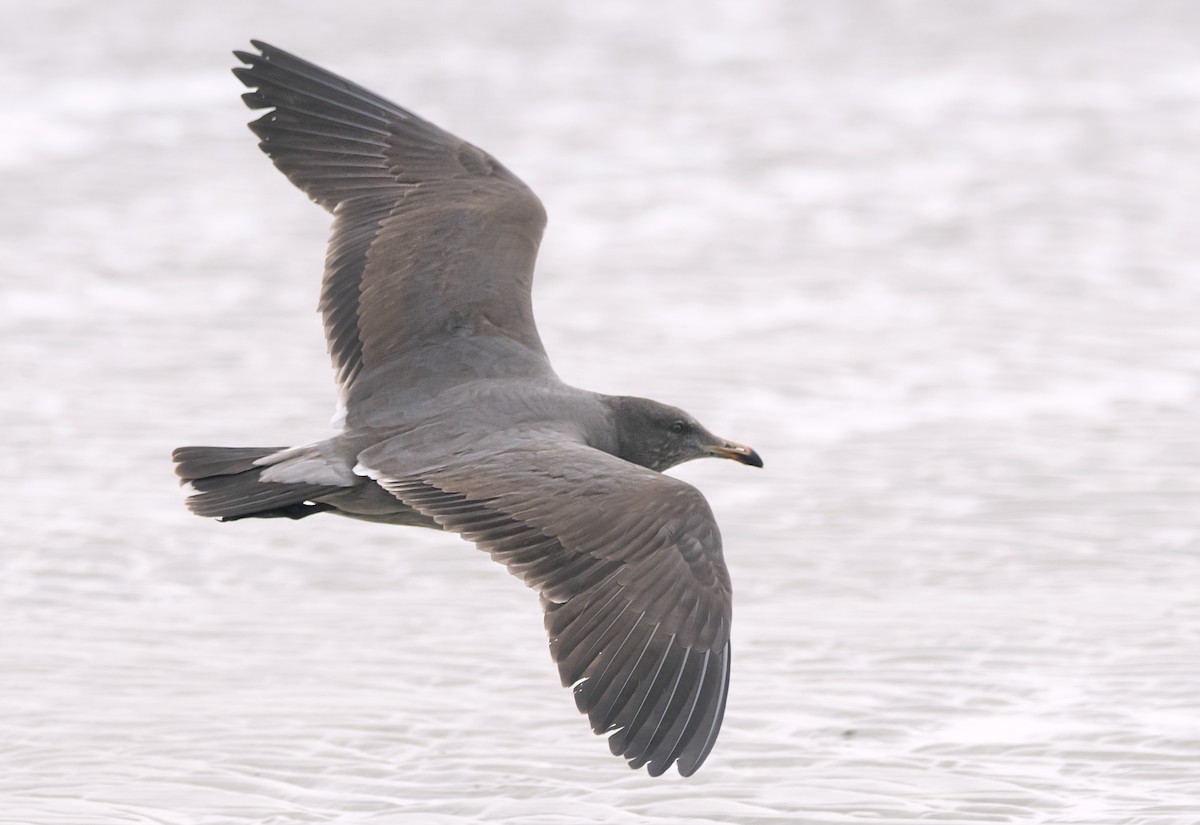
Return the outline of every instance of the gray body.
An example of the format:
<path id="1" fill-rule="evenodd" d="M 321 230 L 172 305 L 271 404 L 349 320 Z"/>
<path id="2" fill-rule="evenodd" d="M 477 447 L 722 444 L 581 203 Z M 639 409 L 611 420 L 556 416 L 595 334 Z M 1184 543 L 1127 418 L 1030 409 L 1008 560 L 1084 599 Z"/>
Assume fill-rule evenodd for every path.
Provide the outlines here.
<path id="1" fill-rule="evenodd" d="M 562 383 L 550 366 L 532 317 L 530 289 L 546 213 L 530 189 L 490 155 L 357 85 L 267 44 L 254 42 L 260 53 L 237 52 L 248 106 L 272 110 L 251 125 L 263 149 L 290 180 L 335 216 L 320 303 L 340 396 L 340 433 L 327 440 L 296 448 L 182 447 L 174 452 L 178 475 L 193 489 L 187 505 L 197 514 L 229 521 L 252 517 L 300 519 L 323 511 L 371 521 L 454 531 L 486 551 L 541 595 L 552 656 L 596 733 L 608 733 L 611 751 L 656 776 L 675 763 L 685 776 L 695 772 L 713 747 L 724 712 L 730 669 L 731 590 L 716 523 L 701 493 L 661 471 L 689 459 L 714 455 L 761 467 L 754 450 L 716 437 L 684 411 L 648 399 L 592 393 Z"/>
<path id="2" fill-rule="evenodd" d="M 362 453 L 373 446 L 394 453 L 398 461 L 415 472 L 443 457 L 445 445 L 464 439 L 468 446 L 485 435 L 526 430 L 575 438 L 603 452 L 617 456 L 619 449 L 618 427 L 613 399 L 550 380 L 508 380 L 480 379 L 448 387 L 438 394 L 421 400 L 413 398 L 394 406 L 391 423 L 380 414 L 377 426 L 348 427 L 333 438 L 307 446 L 273 452 L 256 460 L 259 483 L 301 483 L 327 485 L 334 488 L 308 499 L 328 507 L 337 514 L 377 522 L 442 529 L 437 522 L 410 507 L 382 488 L 359 463 Z"/>

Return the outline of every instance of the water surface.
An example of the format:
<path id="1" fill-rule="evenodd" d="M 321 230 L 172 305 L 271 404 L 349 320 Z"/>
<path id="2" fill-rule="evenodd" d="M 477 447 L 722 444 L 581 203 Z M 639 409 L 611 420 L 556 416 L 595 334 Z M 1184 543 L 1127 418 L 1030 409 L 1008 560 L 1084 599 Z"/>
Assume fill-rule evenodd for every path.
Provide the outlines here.
<path id="1" fill-rule="evenodd" d="M 1193 823 L 1200 808 L 1200 439 L 1199 233 L 1200 17 L 1188 3 L 949 3 L 506 3 L 172 4 L 117 0 L 106 4 L 48 2 L 10 12 L 0 40 L 0 84 L 9 126 L 0 135 L 3 416 L 4 528 L 0 566 L 0 823 L 708 823 Z M 735 585 L 734 674 L 724 731 L 708 764 L 691 780 L 629 772 L 586 727 L 548 661 L 535 595 L 452 536 L 330 519 L 218 525 L 185 512 L 166 457 L 177 444 L 293 444 L 325 437 L 334 397 L 315 305 L 327 220 L 255 150 L 227 51 L 260 36 L 347 74 L 492 151 L 536 189 L 551 215 L 534 295 L 543 337 L 562 376 L 593 390 L 648 394 L 687 407 L 715 431 L 754 445 L 767 459 L 764 472 L 712 461 L 679 469 L 708 494 L 720 521 Z"/>

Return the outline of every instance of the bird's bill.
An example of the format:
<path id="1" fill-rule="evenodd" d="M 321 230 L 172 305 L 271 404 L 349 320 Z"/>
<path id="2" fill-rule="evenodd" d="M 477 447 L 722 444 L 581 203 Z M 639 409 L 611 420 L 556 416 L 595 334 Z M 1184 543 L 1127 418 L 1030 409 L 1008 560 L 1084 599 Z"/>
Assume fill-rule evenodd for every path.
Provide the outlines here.
<path id="1" fill-rule="evenodd" d="M 762 458 L 756 451 L 745 445 L 730 441 L 726 441 L 720 444 L 708 448 L 709 455 L 721 458 L 731 459 L 747 465 L 762 468 L 763 464 Z"/>

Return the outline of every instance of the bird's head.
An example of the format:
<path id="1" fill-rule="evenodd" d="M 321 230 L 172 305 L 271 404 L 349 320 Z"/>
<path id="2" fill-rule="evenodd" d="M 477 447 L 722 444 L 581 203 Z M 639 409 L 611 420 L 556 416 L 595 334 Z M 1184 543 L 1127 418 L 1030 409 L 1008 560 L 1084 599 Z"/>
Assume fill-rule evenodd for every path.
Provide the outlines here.
<path id="1" fill-rule="evenodd" d="M 610 398 L 610 405 L 613 409 L 617 435 L 617 457 L 659 472 L 693 459 L 707 457 L 727 458 L 755 467 L 763 467 L 762 458 L 750 447 L 718 437 L 709 431 L 692 416 L 678 408 L 640 397 L 622 396 Z"/>

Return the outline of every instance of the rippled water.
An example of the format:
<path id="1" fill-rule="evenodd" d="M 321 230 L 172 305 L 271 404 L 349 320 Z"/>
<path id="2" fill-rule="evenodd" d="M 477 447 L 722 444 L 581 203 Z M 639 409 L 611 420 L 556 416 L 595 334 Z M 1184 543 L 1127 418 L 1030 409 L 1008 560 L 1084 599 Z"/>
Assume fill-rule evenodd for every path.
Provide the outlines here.
<path id="1" fill-rule="evenodd" d="M 1188 3 L 502 3 L 178 4 L 49 2 L 6 13 L 0 48 L 6 129 L 0 131 L 4 515 L 0 576 L 0 823 L 85 823 L 1052 822 L 1192 825 L 1200 820 L 1200 272 L 1200 164 L 1200 12 Z M 716 431 L 755 445 L 768 462 L 761 473 L 717 461 L 680 468 L 713 502 L 735 582 L 734 677 L 724 731 L 708 764 L 691 780 L 629 772 L 586 727 L 549 663 L 535 596 L 457 538 L 335 519 L 218 525 L 185 512 L 166 457 L 179 443 L 293 444 L 325 436 L 333 395 L 314 305 L 327 221 L 255 150 L 227 53 L 253 37 L 268 39 L 353 77 L 491 150 L 537 189 L 552 215 L 535 290 L 543 337 L 564 378 L 598 390 L 647 394 L 687 407 Z"/>

